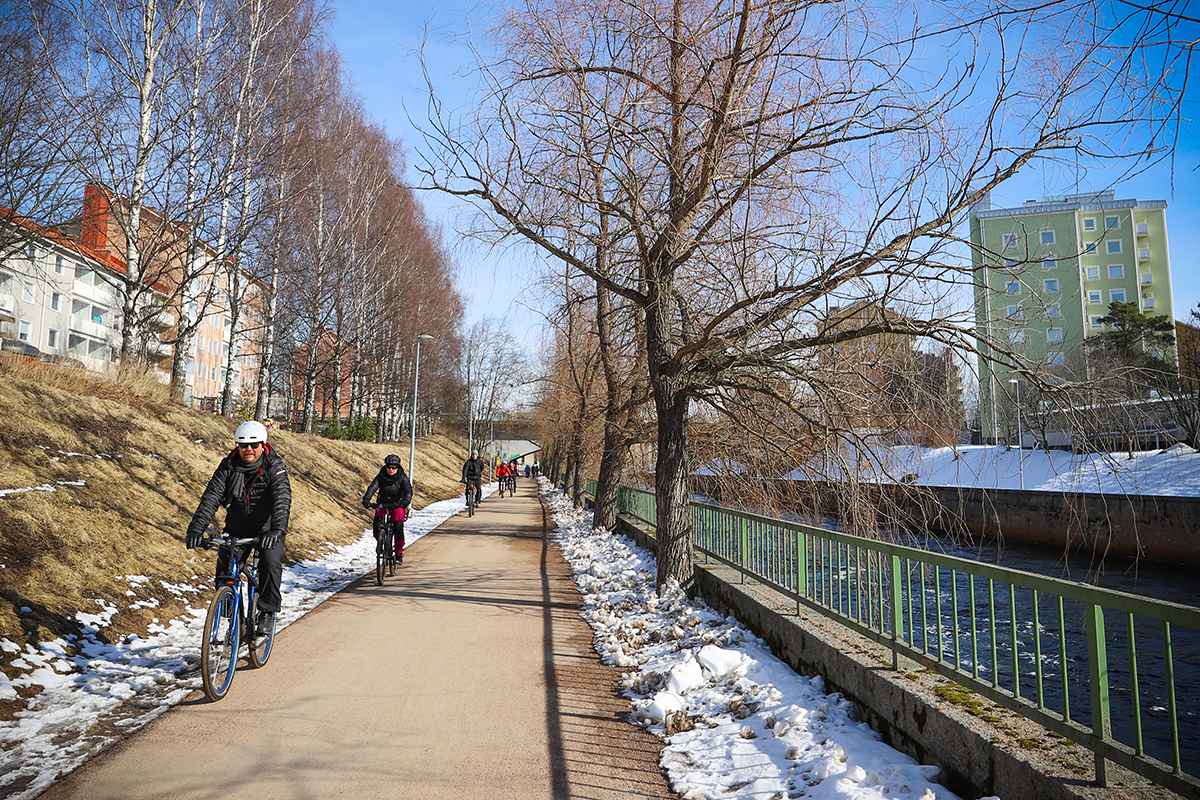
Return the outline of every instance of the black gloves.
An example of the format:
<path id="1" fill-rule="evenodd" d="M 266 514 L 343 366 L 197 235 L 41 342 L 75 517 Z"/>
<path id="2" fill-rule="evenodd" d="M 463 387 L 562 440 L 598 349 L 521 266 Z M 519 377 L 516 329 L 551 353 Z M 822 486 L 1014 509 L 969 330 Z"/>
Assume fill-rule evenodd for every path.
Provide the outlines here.
<path id="1" fill-rule="evenodd" d="M 269 532 L 264 534 L 260 538 L 260 547 L 265 550 L 269 550 L 276 546 L 281 540 L 282 537 L 276 532 Z"/>
<path id="2" fill-rule="evenodd" d="M 200 546 L 202 542 L 202 531 L 192 531 L 190 529 L 186 535 L 186 549 L 194 549 Z"/>

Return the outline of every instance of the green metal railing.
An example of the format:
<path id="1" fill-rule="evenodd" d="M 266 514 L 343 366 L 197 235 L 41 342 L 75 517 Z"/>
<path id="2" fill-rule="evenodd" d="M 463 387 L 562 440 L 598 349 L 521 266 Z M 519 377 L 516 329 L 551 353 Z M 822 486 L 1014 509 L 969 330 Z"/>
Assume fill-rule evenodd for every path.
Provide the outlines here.
<path id="1" fill-rule="evenodd" d="M 757 581 L 796 601 L 798 611 L 817 612 L 891 649 L 895 668 L 901 656 L 915 661 L 1093 751 L 1097 783 L 1108 783 L 1107 762 L 1115 763 L 1186 797 L 1200 798 L 1200 690 L 1200 609 L 1126 593 L 701 503 L 691 503 L 694 551 L 738 571 L 741 581 Z M 646 523 L 652 532 L 657 520 L 654 493 L 622 486 L 617 497 L 621 511 Z M 594 497 L 595 483 L 589 480 L 587 491 Z"/>

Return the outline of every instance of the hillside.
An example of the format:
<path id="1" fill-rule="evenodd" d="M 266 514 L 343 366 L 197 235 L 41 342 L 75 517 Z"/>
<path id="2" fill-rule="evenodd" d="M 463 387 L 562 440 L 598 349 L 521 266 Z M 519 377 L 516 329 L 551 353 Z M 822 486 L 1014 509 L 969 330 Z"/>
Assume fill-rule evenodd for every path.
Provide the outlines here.
<path id="1" fill-rule="evenodd" d="M 109 636 L 145 635 L 149 624 L 178 616 L 195 596 L 169 590 L 172 585 L 197 584 L 212 576 L 215 551 L 186 551 L 183 534 L 216 463 L 229 452 L 236 421 L 170 403 L 162 386 L 135 379 L 103 379 L 74 370 L 4 360 L 0 368 L 0 640 L 32 644 L 80 632 L 79 614 L 94 615 L 111 608 L 115 615 L 103 632 Z M 271 443 L 288 465 L 294 495 L 285 562 L 305 559 L 358 538 L 370 520 L 359 502 L 386 453 L 398 452 L 407 464 L 408 442 L 382 445 L 337 441 L 272 430 Z M 415 508 L 456 495 L 465 445 L 441 434 L 417 442 Z M 0 652 L 0 669 L 12 678 L 19 653 Z M 0 699 L 0 719 L 10 719 L 20 702 Z M 131 577 L 137 577 L 137 601 L 130 609 Z"/>

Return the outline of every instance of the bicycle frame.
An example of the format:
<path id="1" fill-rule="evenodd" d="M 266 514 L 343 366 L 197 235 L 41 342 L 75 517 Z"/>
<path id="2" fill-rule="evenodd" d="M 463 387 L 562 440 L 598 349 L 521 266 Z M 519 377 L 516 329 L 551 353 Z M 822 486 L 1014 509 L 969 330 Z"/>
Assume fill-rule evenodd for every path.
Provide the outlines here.
<path id="1" fill-rule="evenodd" d="M 264 666 L 273 647 L 274 629 L 258 642 L 255 613 L 258 590 L 257 559 L 250 549 L 258 543 L 255 537 L 237 539 L 226 533 L 222 537 L 204 541 L 206 549 L 217 546 L 219 554 L 229 553 L 225 572 L 216 576 L 216 591 L 206 619 L 201 662 L 205 692 L 213 702 L 222 699 L 230 687 L 243 644 L 247 645 L 249 663 L 254 667 Z M 221 621 L 228 619 L 227 628 Z"/>

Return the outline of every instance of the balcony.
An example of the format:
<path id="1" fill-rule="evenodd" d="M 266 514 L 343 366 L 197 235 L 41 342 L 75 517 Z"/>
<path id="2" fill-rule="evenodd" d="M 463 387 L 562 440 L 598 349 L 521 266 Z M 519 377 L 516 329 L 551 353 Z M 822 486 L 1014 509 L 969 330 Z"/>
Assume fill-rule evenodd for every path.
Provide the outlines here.
<path id="1" fill-rule="evenodd" d="M 1150 248 L 1139 248 L 1137 252 L 1139 261 L 1145 261 L 1150 260 L 1151 256 L 1151 252 Z"/>
<path id="2" fill-rule="evenodd" d="M 68 329 L 76 332 L 88 337 L 102 341 L 106 340 L 110 331 L 108 327 L 94 322 L 87 318 L 73 314 L 68 317 Z"/>
<path id="3" fill-rule="evenodd" d="M 1147 273 L 1143 273 L 1141 276 L 1141 286 L 1150 286 L 1153 282 L 1153 278 L 1152 274 Z"/>
<path id="4" fill-rule="evenodd" d="M 1144 224 L 1137 224 L 1135 227 L 1136 234 L 1140 236 L 1147 236 L 1149 232 L 1148 229 L 1148 224 L 1142 223 Z"/>

